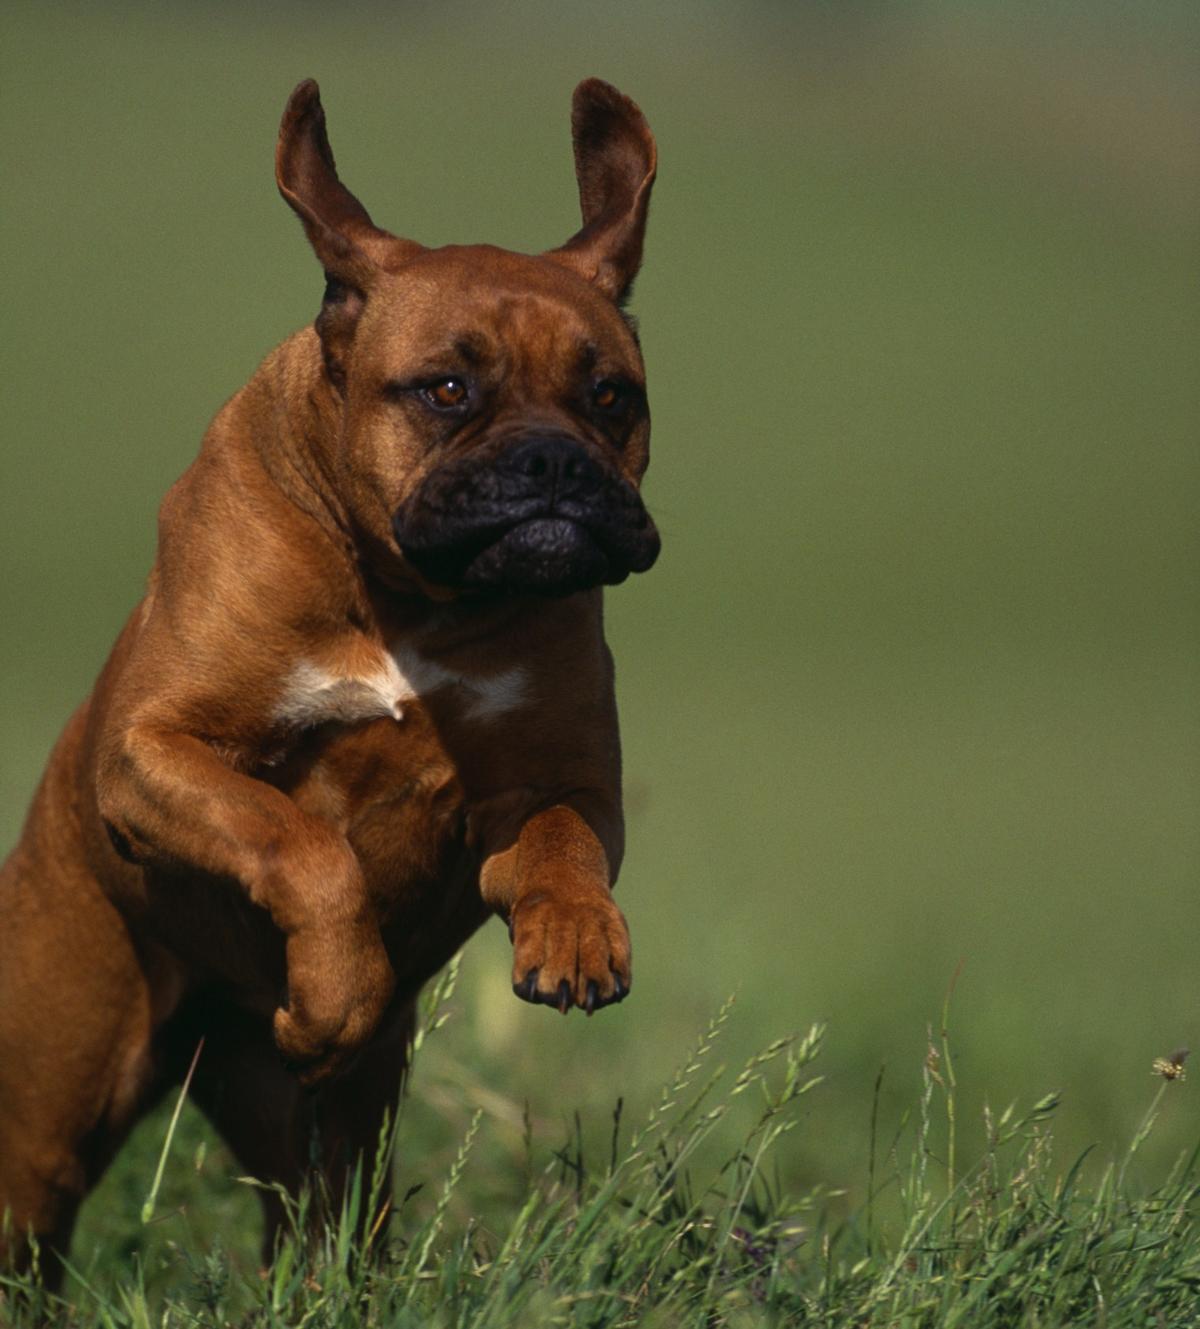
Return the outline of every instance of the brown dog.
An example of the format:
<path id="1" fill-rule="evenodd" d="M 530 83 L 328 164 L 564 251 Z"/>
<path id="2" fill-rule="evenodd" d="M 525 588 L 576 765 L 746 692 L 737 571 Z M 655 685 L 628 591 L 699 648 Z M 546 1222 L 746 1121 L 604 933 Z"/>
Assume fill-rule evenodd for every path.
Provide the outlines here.
<path id="1" fill-rule="evenodd" d="M 619 752 L 611 660 L 603 639 L 600 588 L 652 565 L 660 542 L 637 490 L 648 460 L 649 424 L 639 343 L 619 307 L 638 269 L 655 162 L 655 143 L 637 106 L 607 84 L 591 79 L 575 90 L 572 124 L 584 227 L 561 248 L 533 257 L 478 245 L 429 250 L 380 230 L 336 175 L 315 83 L 300 84 L 283 115 L 276 177 L 327 274 L 316 324 L 283 342 L 213 421 L 197 460 L 166 496 L 149 591 L 126 625 L 90 699 L 74 714 L 54 751 L 19 843 L 0 875 L 0 1209 L 8 1208 L 7 1259 L 22 1262 L 31 1231 L 46 1247 L 65 1251 L 77 1206 L 136 1119 L 178 1077 L 204 1035 L 192 1094 L 254 1175 L 298 1187 L 318 1120 L 326 1174 L 336 1191 L 398 1092 L 417 990 L 493 911 L 509 923 L 516 995 L 564 1010 L 616 1003 L 630 990 L 629 934 L 610 893 L 622 854 Z"/>

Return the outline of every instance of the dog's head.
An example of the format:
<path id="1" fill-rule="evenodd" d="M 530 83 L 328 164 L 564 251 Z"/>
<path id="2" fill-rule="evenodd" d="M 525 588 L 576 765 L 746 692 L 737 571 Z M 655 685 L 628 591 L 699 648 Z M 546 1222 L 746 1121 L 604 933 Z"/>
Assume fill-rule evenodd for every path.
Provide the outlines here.
<path id="1" fill-rule="evenodd" d="M 339 400 L 343 431 L 326 461 L 364 551 L 381 572 L 437 595 L 467 592 L 561 595 L 619 580 L 652 566 L 660 539 L 638 491 L 648 461 L 649 417 L 642 360 L 636 336 L 621 309 L 638 269 L 656 158 L 654 141 L 640 109 L 610 85 L 593 79 L 578 85 L 571 120 L 584 227 L 562 247 L 531 257 L 480 244 L 429 249 L 378 229 L 336 173 L 316 83 L 300 83 L 286 107 L 277 150 L 277 179 L 282 195 L 299 216 L 327 276 L 324 302 L 316 323 L 328 381 Z"/>

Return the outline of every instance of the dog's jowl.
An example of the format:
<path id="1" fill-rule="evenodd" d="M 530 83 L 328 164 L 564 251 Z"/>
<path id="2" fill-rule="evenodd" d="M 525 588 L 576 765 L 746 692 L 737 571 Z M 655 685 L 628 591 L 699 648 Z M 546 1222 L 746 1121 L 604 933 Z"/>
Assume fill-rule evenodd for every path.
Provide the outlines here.
<path id="1" fill-rule="evenodd" d="M 575 90 L 572 123 L 583 227 L 561 247 L 532 257 L 481 244 L 430 249 L 379 229 L 336 174 L 316 84 L 301 83 L 287 105 L 278 141 L 276 179 L 324 270 L 324 298 L 314 324 L 280 345 L 213 421 L 196 460 L 162 502 L 156 565 L 91 695 L 65 726 L 0 882 L 0 1208 L 8 1211 L 0 1264 L 27 1261 L 31 1233 L 47 1255 L 66 1248 L 77 1207 L 139 1115 L 180 1078 L 204 1038 L 190 1091 L 252 1174 L 294 1188 L 303 1182 L 317 1122 L 325 1176 L 335 1194 L 399 1090 L 417 991 L 492 912 L 509 925 L 516 996 L 564 1011 L 618 1003 L 631 987 L 629 933 L 610 893 L 622 855 L 619 741 L 600 589 L 654 563 L 659 537 L 638 493 L 648 458 L 649 416 L 639 343 L 621 309 L 640 262 L 656 147 L 639 109 L 610 85 L 591 79 Z"/>

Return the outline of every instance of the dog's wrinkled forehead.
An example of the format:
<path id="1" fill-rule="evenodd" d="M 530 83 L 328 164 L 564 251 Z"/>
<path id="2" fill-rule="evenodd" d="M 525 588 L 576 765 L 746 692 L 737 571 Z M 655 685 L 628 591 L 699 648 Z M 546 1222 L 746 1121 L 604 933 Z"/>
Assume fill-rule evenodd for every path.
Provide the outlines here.
<path id="1" fill-rule="evenodd" d="M 510 377 L 582 369 L 605 373 L 619 372 L 640 382 L 643 366 L 635 334 L 623 315 L 588 283 L 543 258 L 516 254 L 488 246 L 464 246 L 428 251 L 387 278 L 368 300 L 358 342 L 370 351 L 371 368 L 382 373 L 485 369 Z"/>

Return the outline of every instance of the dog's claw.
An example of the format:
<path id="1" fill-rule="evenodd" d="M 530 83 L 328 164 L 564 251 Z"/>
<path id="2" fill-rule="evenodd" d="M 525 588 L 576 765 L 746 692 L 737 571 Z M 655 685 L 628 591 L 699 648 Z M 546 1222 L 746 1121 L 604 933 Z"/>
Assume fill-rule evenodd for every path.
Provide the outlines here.
<path id="1" fill-rule="evenodd" d="M 512 977 L 517 997 L 553 1008 L 565 1015 L 574 1005 L 589 1014 L 622 998 L 628 990 L 629 950 L 628 933 L 623 917 L 607 895 L 586 898 L 582 901 L 560 901 L 541 895 L 523 897 L 521 908 L 514 911 L 515 931 Z"/>

